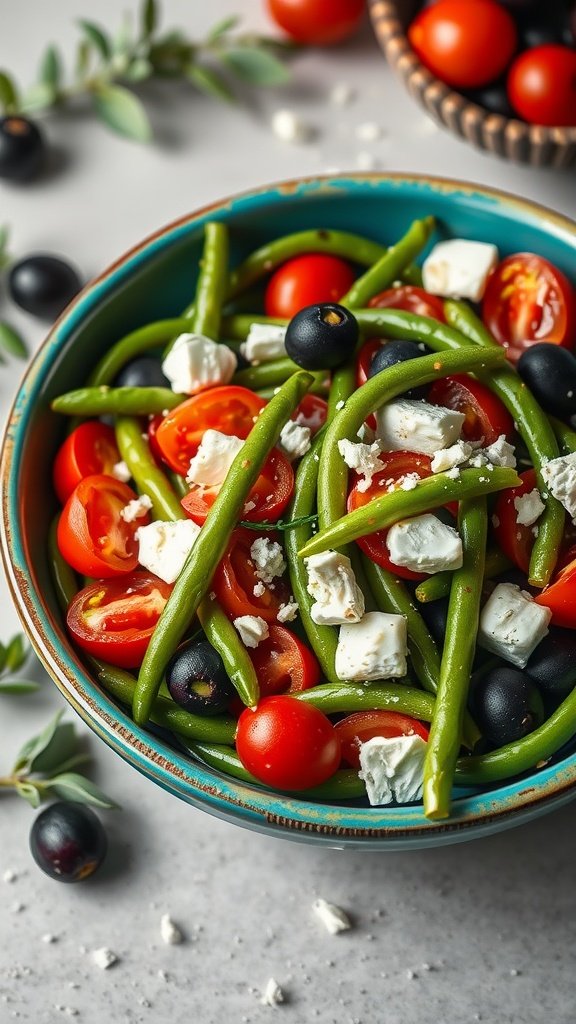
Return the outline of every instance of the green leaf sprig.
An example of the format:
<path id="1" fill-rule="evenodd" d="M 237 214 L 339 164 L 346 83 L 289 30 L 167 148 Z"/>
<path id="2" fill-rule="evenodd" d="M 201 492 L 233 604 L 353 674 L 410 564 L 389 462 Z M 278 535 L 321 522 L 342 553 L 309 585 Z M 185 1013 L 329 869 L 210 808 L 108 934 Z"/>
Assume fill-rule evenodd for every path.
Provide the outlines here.
<path id="1" fill-rule="evenodd" d="M 29 694 L 39 689 L 39 683 L 16 676 L 26 661 L 30 652 L 30 648 L 23 634 L 17 634 L 5 645 L 0 642 L 0 694 L 15 695 Z"/>
<path id="2" fill-rule="evenodd" d="M 60 51 L 51 44 L 40 59 L 38 80 L 23 93 L 8 70 L 0 70 L 0 108 L 9 114 L 33 114 L 66 106 L 86 97 L 99 119 L 118 134 L 142 142 L 150 140 L 152 131 L 145 107 L 133 87 L 150 79 L 168 78 L 186 80 L 199 90 L 219 100 L 234 102 L 238 82 L 261 87 L 281 85 L 289 79 L 288 70 L 276 54 L 287 45 L 270 38 L 237 32 L 239 20 L 236 16 L 228 17 L 213 27 L 202 40 L 190 39 L 183 29 L 160 31 L 160 8 L 157 0 L 142 0 L 137 26 L 126 15 L 115 35 L 91 20 L 80 20 L 81 38 L 77 47 L 73 70 L 67 77 Z"/>
<path id="3" fill-rule="evenodd" d="M 303 525 L 312 524 L 316 525 L 318 521 L 318 514 L 310 514 L 308 515 L 285 521 L 281 519 L 275 522 L 271 522 L 266 520 L 260 522 L 240 521 L 239 525 L 243 527 L 258 532 L 263 531 L 285 531 L 297 528 Z"/>
<path id="4" fill-rule="evenodd" d="M 28 354 L 26 345 L 20 334 L 7 322 L 0 320 L 0 364 L 5 362 L 2 356 L 2 351 L 18 358 L 25 359 Z M 10 259 L 8 248 L 9 230 L 7 225 L 0 225 L 0 274 L 9 265 Z M 0 73 L 0 98 L 2 95 L 2 83 L 3 77 Z"/>

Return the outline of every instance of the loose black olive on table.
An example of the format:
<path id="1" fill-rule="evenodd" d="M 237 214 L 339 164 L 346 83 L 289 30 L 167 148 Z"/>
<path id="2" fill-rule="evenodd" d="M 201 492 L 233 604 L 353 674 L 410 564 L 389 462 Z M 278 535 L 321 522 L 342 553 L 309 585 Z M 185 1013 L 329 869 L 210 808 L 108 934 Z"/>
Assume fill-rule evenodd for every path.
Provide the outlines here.
<path id="1" fill-rule="evenodd" d="M 168 664 L 166 672 L 166 682 L 173 700 L 188 711 L 200 715 L 215 715 L 224 711 L 236 693 L 225 670 L 222 659 L 209 642 L 191 640 L 180 647 Z"/>
<path id="2" fill-rule="evenodd" d="M 0 119 L 0 178 L 16 182 L 25 182 L 35 177 L 41 171 L 46 155 L 46 146 L 43 134 L 35 123 L 26 118 L 19 115 L 8 115 Z"/>
<path id="3" fill-rule="evenodd" d="M 40 868 L 53 879 L 68 883 L 81 881 L 93 874 L 103 862 L 107 851 L 107 839 L 103 826 L 94 812 L 80 804 L 59 802 L 51 805 L 36 817 L 30 833 L 30 847 L 33 858 Z"/>
<path id="4" fill-rule="evenodd" d="M 544 410 L 564 419 L 576 414 L 576 358 L 572 352 L 565 348 L 551 343 L 540 343 L 531 346 L 523 352 L 517 364 L 517 369 L 520 376 L 530 389 Z"/>
<path id="5" fill-rule="evenodd" d="M 338 304 L 315 304 L 303 308 L 291 319 L 286 332 L 285 345 L 288 356 L 302 368 L 310 370 L 333 369 L 339 366 L 348 359 L 353 352 L 358 341 L 359 333 L 357 321 L 350 311 Z"/>
<path id="6" fill-rule="evenodd" d="M 470 709 L 473 717 L 481 732 L 496 748 L 520 739 L 532 731 L 543 721 L 544 711 L 541 697 L 535 684 L 526 671 L 510 666 L 503 665 L 492 669 L 475 680 L 470 692 Z"/>
<path id="7" fill-rule="evenodd" d="M 161 387 L 170 388 L 170 383 L 162 370 L 161 360 L 144 356 L 128 363 L 117 376 L 114 382 L 114 387 Z"/>
<path id="8" fill-rule="evenodd" d="M 372 360 L 368 373 L 369 378 L 396 364 L 418 358 L 430 352 L 426 347 L 420 348 L 417 343 L 403 340 L 391 340 L 377 350 Z M 418 387 L 404 393 L 404 397 L 411 399 L 417 399 L 425 397 L 428 391 L 428 386 Z"/>
<path id="9" fill-rule="evenodd" d="M 36 254 L 20 260 L 11 267 L 8 284 L 11 297 L 15 303 L 27 312 L 43 319 L 52 320 L 59 315 L 81 288 L 81 281 L 75 269 L 61 258 L 46 254 Z"/>

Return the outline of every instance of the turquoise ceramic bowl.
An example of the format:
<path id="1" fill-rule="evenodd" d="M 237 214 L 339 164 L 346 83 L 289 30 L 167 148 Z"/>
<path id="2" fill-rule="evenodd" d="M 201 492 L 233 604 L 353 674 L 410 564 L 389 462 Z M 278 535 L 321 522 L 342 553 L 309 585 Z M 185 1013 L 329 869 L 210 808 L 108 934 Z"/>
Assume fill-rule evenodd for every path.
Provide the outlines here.
<path id="1" fill-rule="evenodd" d="M 502 253 L 533 249 L 571 274 L 576 264 L 576 225 L 555 213 L 506 195 L 462 183 L 417 177 L 371 175 L 299 181 L 272 186 L 218 203 L 183 218 L 142 242 L 90 284 L 61 317 L 35 358 L 16 397 L 2 451 L 2 551 L 9 582 L 25 628 L 39 656 L 68 701 L 95 732 L 145 776 L 191 804 L 236 823 L 277 836 L 332 846 L 380 850 L 441 845 L 484 835 L 524 822 L 563 804 L 576 795 L 576 754 L 565 750 L 551 763 L 527 776 L 480 792 L 455 791 L 452 817 L 444 823 L 428 823 L 418 806 L 375 808 L 359 805 L 325 805 L 269 792 L 237 782 L 190 760 L 161 738 L 135 726 L 126 713 L 96 685 L 67 638 L 52 587 L 46 553 L 47 526 L 56 507 L 49 478 L 54 455 L 62 436 L 63 423 L 48 410 L 52 396 L 80 385 L 95 362 L 115 339 L 145 322 L 170 316 L 185 306 L 192 295 L 204 223 L 215 218 L 230 224 L 234 262 L 265 241 L 301 228 L 339 228 L 365 234 L 383 243 L 393 243 L 414 218 L 433 213 L 446 233 L 497 243 Z"/>

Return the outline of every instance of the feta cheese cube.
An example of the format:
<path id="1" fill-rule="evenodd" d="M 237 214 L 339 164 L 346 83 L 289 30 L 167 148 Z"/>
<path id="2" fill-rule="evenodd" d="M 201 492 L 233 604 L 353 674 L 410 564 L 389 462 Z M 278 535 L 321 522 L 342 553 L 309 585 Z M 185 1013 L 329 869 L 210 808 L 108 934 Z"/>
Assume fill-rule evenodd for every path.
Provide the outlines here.
<path id="1" fill-rule="evenodd" d="M 548 626 L 551 616 L 551 610 L 536 603 L 528 593 L 521 591 L 518 586 L 508 583 L 501 583 L 495 589 L 481 611 L 478 638 L 479 645 L 520 668 L 525 667 L 534 649 L 548 633 Z"/>
<path id="2" fill-rule="evenodd" d="M 251 546 L 250 555 L 255 567 L 255 575 L 264 583 L 271 583 L 273 579 L 280 576 L 285 572 L 286 566 L 282 549 L 279 543 L 265 537 L 256 539 Z"/>
<path id="3" fill-rule="evenodd" d="M 201 334 L 185 333 L 178 337 L 162 364 L 162 370 L 169 381 L 173 392 L 192 395 L 212 386 L 229 383 L 237 367 L 237 357 L 225 344 L 218 344 Z"/>
<path id="4" fill-rule="evenodd" d="M 233 620 L 233 624 L 238 632 L 243 644 L 248 648 L 256 648 L 261 641 L 266 639 L 269 635 L 269 626 L 260 616 L 246 615 L 238 617 Z"/>
<path id="5" fill-rule="evenodd" d="M 377 426 L 377 436 L 382 442 L 382 448 L 389 450 L 407 450 L 432 456 L 440 449 L 453 445 L 459 438 L 465 417 L 462 413 L 424 402 L 405 399 L 398 399 L 385 405 L 376 412 Z"/>
<path id="6" fill-rule="evenodd" d="M 281 604 L 277 616 L 277 621 L 281 623 L 292 621 L 297 617 L 299 606 L 292 598 L 289 602 Z"/>
<path id="7" fill-rule="evenodd" d="M 223 483 L 234 460 L 244 443 L 241 439 L 233 435 L 227 435 L 212 429 L 207 429 L 204 434 L 200 445 L 195 456 L 191 459 L 186 479 L 189 484 L 207 487 L 219 486 Z"/>
<path id="8" fill-rule="evenodd" d="M 284 1002 L 284 995 L 282 990 L 273 977 L 270 977 L 260 999 L 260 1003 L 265 1006 L 275 1007 L 283 1002 Z"/>
<path id="9" fill-rule="evenodd" d="M 427 743 L 418 734 L 388 738 L 377 736 L 360 745 L 360 770 L 359 777 L 364 780 L 369 801 L 372 806 L 385 805 L 395 802 L 399 804 L 409 803 L 421 799 L 423 790 L 423 769 Z"/>
<path id="10" fill-rule="evenodd" d="M 571 518 L 576 519 L 576 452 L 568 455 L 555 458 L 543 466 L 541 471 L 543 478 L 551 493 L 566 508 Z"/>
<path id="11" fill-rule="evenodd" d="M 318 624 L 333 625 L 344 623 L 358 623 L 364 613 L 364 596 L 357 584 L 349 558 L 335 551 L 330 550 L 306 558 L 305 563 L 308 574 L 307 591 L 316 600 L 310 610 L 311 619 Z"/>
<path id="12" fill-rule="evenodd" d="M 257 364 L 286 356 L 285 341 L 286 327 L 267 324 L 252 323 L 246 341 L 240 345 L 240 352 L 250 363 Z"/>
<path id="13" fill-rule="evenodd" d="M 307 426 L 300 425 L 290 419 L 282 428 L 277 446 L 289 461 L 292 461 L 303 456 L 311 448 L 311 429 Z"/>
<path id="14" fill-rule="evenodd" d="M 423 285 L 425 290 L 440 296 L 452 298 L 467 298 L 478 303 L 483 297 L 489 275 L 499 261 L 498 248 L 493 244 L 461 239 L 450 239 L 436 244 L 423 263 Z"/>
<path id="15" fill-rule="evenodd" d="M 137 519 L 145 516 L 152 507 L 152 502 L 150 498 L 146 493 L 130 501 L 120 512 L 120 516 L 125 522 L 130 523 Z"/>
<path id="16" fill-rule="evenodd" d="M 381 447 L 377 441 L 370 445 L 362 443 L 355 443 L 343 438 L 338 443 L 338 449 L 346 465 L 360 475 L 361 479 L 356 484 L 358 491 L 367 491 L 371 484 L 373 476 L 385 467 L 380 459 Z"/>
<path id="17" fill-rule="evenodd" d="M 474 450 L 471 444 L 462 440 L 458 440 L 455 444 L 448 448 L 441 449 L 435 452 L 431 464 L 431 468 L 433 473 L 443 472 L 464 464 L 472 455 Z"/>
<path id="18" fill-rule="evenodd" d="M 462 542 L 457 530 L 445 524 L 432 514 L 424 514 L 413 518 L 396 523 L 388 531 L 386 541 L 391 561 L 396 565 L 407 568 L 414 572 L 423 572 L 431 574 L 446 570 L 452 570 L 462 567 L 463 551 Z"/>
<path id="19" fill-rule="evenodd" d="M 544 510 L 545 506 L 541 499 L 538 489 L 534 488 L 533 490 L 514 499 L 514 506 L 516 510 L 516 522 L 520 525 L 530 526 L 534 524 L 540 516 Z"/>
<path id="20" fill-rule="evenodd" d="M 406 674 L 407 634 L 407 624 L 404 616 L 379 612 L 369 612 L 358 622 L 341 626 L 335 660 L 335 671 L 339 679 L 353 681 L 366 681 L 401 677 Z"/>
<path id="21" fill-rule="evenodd" d="M 135 535 L 139 545 L 138 559 L 141 565 L 167 583 L 173 583 L 181 572 L 201 528 L 189 519 L 173 522 L 157 521 L 141 527 L 137 530 Z"/>

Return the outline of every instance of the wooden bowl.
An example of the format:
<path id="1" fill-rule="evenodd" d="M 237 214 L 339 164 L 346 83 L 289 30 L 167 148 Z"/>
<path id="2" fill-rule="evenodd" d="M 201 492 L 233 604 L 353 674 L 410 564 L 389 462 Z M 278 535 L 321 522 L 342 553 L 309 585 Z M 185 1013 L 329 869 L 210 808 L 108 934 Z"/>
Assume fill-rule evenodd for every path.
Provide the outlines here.
<path id="1" fill-rule="evenodd" d="M 534 166 L 564 168 L 576 165 L 576 127 L 551 127 L 528 124 L 520 120 L 489 112 L 455 91 L 431 73 L 421 62 L 411 47 L 406 34 L 407 28 L 418 7 L 417 0 L 369 0 L 370 15 L 377 38 L 389 63 L 400 75 L 410 93 L 435 120 L 479 148 L 508 159 Z"/>

